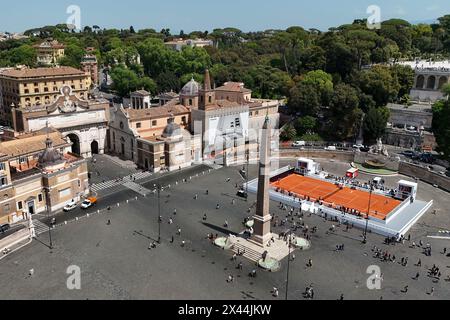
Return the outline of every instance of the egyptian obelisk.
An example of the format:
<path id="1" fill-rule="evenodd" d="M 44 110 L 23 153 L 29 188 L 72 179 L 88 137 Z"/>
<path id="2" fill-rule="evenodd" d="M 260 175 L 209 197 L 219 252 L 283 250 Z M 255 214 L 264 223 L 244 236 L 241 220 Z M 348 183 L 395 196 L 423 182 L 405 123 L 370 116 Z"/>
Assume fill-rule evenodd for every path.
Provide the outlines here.
<path id="1" fill-rule="evenodd" d="M 260 153 L 259 176 L 258 181 L 257 202 L 256 213 L 254 217 L 254 232 L 252 237 L 252 241 L 264 247 L 272 237 L 271 228 L 270 201 L 269 193 L 270 183 L 271 159 L 271 133 L 269 116 L 267 116 L 263 125 L 260 146 Z"/>

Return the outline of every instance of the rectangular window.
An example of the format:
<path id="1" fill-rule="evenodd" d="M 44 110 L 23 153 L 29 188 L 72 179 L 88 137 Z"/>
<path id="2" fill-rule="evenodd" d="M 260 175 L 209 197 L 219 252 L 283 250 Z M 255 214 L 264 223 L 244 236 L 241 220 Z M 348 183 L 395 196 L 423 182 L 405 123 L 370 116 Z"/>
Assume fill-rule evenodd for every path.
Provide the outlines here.
<path id="1" fill-rule="evenodd" d="M 2 187 L 7 185 L 8 183 L 7 178 L 8 177 L 4 176 L 0 178 L 0 186 Z"/>
<path id="2" fill-rule="evenodd" d="M 136 127 L 137 129 L 141 128 L 141 123 L 136 123 Z"/>
<path id="3" fill-rule="evenodd" d="M 22 164 L 26 162 L 27 162 L 27 158 L 25 157 L 19 157 L 19 163 Z"/>
<path id="4" fill-rule="evenodd" d="M 157 121 L 155 120 L 153 121 L 152 122 L 152 126 L 156 126 L 157 125 Z"/>
<path id="5" fill-rule="evenodd" d="M 8 214 L 9 212 L 10 214 L 10 205 L 9 204 L 5 204 L 4 207 L 4 213 Z"/>
<path id="6" fill-rule="evenodd" d="M 38 196 L 38 202 L 42 202 L 43 200 L 43 196 L 44 195 L 40 194 Z"/>
<path id="7" fill-rule="evenodd" d="M 18 209 L 18 210 L 22 210 L 23 209 L 23 205 L 22 201 L 19 201 L 17 205 Z"/>
<path id="8" fill-rule="evenodd" d="M 68 189 L 60 190 L 59 193 L 59 197 L 60 199 L 65 198 L 71 196 L 71 188 L 66 188 Z"/>
<path id="9" fill-rule="evenodd" d="M 240 127 L 240 120 L 241 119 L 237 118 L 235 120 L 236 127 Z"/>
<path id="10" fill-rule="evenodd" d="M 5 169 L 5 163 L 0 163 L 0 171 L 4 171 Z"/>

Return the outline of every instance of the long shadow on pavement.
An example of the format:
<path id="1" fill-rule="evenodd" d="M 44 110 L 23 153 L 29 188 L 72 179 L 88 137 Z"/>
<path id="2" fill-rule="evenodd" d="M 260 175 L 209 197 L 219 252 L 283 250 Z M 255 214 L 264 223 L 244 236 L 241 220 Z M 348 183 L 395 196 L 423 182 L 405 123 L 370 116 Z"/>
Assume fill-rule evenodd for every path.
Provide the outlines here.
<path id="1" fill-rule="evenodd" d="M 217 226 L 209 223 L 203 222 L 202 223 L 203 225 L 207 227 L 223 234 L 235 236 L 238 236 L 238 233 L 231 231 L 230 230 L 223 227 Z"/>

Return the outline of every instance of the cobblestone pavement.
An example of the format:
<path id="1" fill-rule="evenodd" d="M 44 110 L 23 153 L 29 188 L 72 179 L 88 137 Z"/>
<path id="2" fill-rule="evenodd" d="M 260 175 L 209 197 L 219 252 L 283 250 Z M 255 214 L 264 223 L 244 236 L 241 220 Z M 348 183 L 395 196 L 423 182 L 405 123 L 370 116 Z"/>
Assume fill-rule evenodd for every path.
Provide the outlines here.
<path id="1" fill-rule="evenodd" d="M 48 233 L 44 233 L 30 245 L 0 261 L 0 299 L 203 299 L 237 300 L 273 299 L 270 292 L 275 285 L 283 293 L 286 287 L 287 260 L 283 260 L 281 270 L 276 273 L 267 273 L 259 270 L 256 279 L 247 275 L 255 267 L 249 260 L 231 261 L 231 253 L 215 248 L 206 238 L 207 233 L 222 235 L 242 231 L 242 222 L 255 200 L 255 195 L 250 195 L 248 202 L 236 197 L 236 186 L 244 182 L 236 167 L 213 170 L 206 174 L 189 172 L 182 177 L 180 173 L 156 180 L 162 184 L 172 186 L 162 191 L 160 200 L 162 221 L 161 228 L 162 243 L 154 249 L 149 249 L 149 244 L 158 239 L 158 200 L 155 194 L 144 196 L 129 189 L 106 196 L 97 209 L 101 212 L 66 225 L 62 224 L 52 231 L 53 251 L 48 248 Z M 304 252 L 296 252 L 296 259 L 290 263 L 289 299 L 304 299 L 302 294 L 307 286 L 314 284 L 316 299 L 338 299 L 342 293 L 346 299 L 450 299 L 450 283 L 444 280 L 450 273 L 450 258 L 442 253 L 445 247 L 450 248 L 449 241 L 427 238 L 430 234 L 450 227 L 447 210 L 450 206 L 449 194 L 420 182 L 418 198 L 435 201 L 436 215 L 428 214 L 411 231 L 412 241 L 428 243 L 433 247 L 432 257 L 426 257 L 420 248 L 410 248 L 411 242 L 388 246 L 383 244 L 384 238 L 370 233 L 366 246 L 361 243 L 362 231 L 355 229 L 346 230 L 338 225 L 334 232 L 329 232 L 332 223 L 315 216 L 305 216 L 304 221 L 309 227 L 318 226 L 318 232 L 312 236 L 312 248 Z M 73 264 L 81 268 L 82 290 L 67 290 L 67 268 Z M 381 290 L 369 290 L 366 284 L 370 274 L 365 273 L 370 265 L 380 266 L 383 275 Z M 405 267 L 397 263 L 387 263 L 373 257 L 372 246 L 387 250 L 399 260 L 408 257 L 410 263 Z M 349 164 L 323 162 L 324 168 L 334 174 L 342 174 Z M 442 276 L 439 282 L 427 276 L 427 270 L 434 265 L 440 267 Z M 271 211 L 275 216 L 284 217 L 287 213 L 279 209 L 276 203 L 272 203 Z M 155 181 L 140 184 L 151 191 Z M 387 178 L 387 184 L 393 184 L 402 177 Z M 235 275 L 235 283 L 226 283 L 229 274 Z M 345 251 L 335 251 L 337 244 L 345 244 Z M 255 177 L 258 169 L 251 165 L 250 176 Z M 235 269 L 239 261 L 243 263 L 243 271 Z M 276 227 L 274 232 L 282 232 L 287 227 Z M 32 277 L 27 276 L 30 269 L 36 270 Z M 230 224 L 228 229 L 223 227 L 225 219 Z M 310 258 L 314 267 L 305 266 Z M 407 293 L 401 292 L 405 286 L 410 286 Z M 413 266 L 421 259 L 422 267 Z M 69 216 L 58 217 L 58 223 Z M 419 280 L 411 279 L 419 272 Z M 177 235 L 177 228 L 181 228 L 181 235 Z M 435 288 L 434 294 L 430 295 L 431 288 Z M 361 179 L 370 179 L 362 174 Z M 120 202 L 120 207 L 111 205 Z M 202 221 L 205 213 L 208 220 Z"/>

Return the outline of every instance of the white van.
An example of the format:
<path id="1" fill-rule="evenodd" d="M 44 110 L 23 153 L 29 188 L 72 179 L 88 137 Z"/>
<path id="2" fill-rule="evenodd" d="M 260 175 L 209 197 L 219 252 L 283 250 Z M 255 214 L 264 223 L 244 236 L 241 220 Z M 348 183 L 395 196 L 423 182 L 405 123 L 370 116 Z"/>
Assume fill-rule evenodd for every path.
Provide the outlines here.
<path id="1" fill-rule="evenodd" d="M 336 146 L 329 146 L 325 148 L 325 150 L 330 151 L 336 151 L 337 150 Z"/>
<path id="2" fill-rule="evenodd" d="M 301 147 L 306 146 L 306 142 L 304 141 L 295 141 L 292 145 L 292 147 Z"/>

